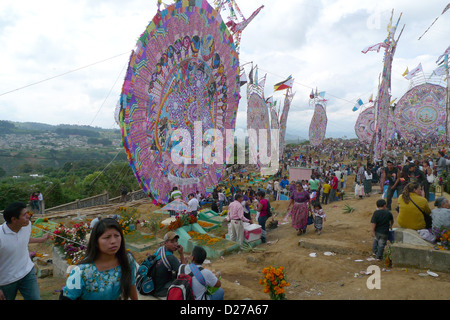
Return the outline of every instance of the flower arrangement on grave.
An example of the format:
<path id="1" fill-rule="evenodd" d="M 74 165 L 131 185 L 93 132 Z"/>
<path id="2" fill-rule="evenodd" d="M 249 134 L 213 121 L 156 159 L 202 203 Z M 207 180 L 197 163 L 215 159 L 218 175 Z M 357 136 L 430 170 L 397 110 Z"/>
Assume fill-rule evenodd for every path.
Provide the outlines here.
<path id="1" fill-rule="evenodd" d="M 138 216 L 138 211 L 136 208 L 124 207 L 120 207 L 119 210 L 119 214 L 118 212 L 119 217 L 118 221 L 122 228 L 124 235 L 132 234 L 135 230 L 136 221 Z"/>
<path id="2" fill-rule="evenodd" d="M 285 267 L 281 266 L 277 268 L 270 266 L 262 269 L 262 273 L 264 274 L 264 278 L 259 280 L 259 284 L 264 285 L 263 293 L 269 293 L 271 300 L 286 300 L 285 292 L 284 288 L 290 286 L 290 283 L 287 282 L 285 278 L 284 268 Z"/>
<path id="3" fill-rule="evenodd" d="M 123 234 L 126 235 L 131 234 L 135 231 L 134 229 L 135 225 L 135 221 L 133 218 L 129 217 L 123 217 L 118 220 L 118 222 L 122 228 Z"/>
<path id="4" fill-rule="evenodd" d="M 209 235 L 205 233 L 204 234 L 194 231 L 189 231 L 188 234 L 192 239 L 200 245 L 203 245 L 212 246 L 222 240 L 219 238 L 212 237 Z"/>
<path id="5" fill-rule="evenodd" d="M 197 222 L 201 227 L 205 228 L 209 228 L 213 226 L 214 226 L 214 224 L 209 222 L 203 221 L 197 221 Z"/>
<path id="6" fill-rule="evenodd" d="M 392 250 L 390 245 L 387 245 L 384 254 L 384 259 L 385 267 L 387 268 L 392 267 L 392 260 L 391 258 L 392 254 Z"/>
<path id="7" fill-rule="evenodd" d="M 175 230 L 181 227 L 189 225 L 197 222 L 197 218 L 193 215 L 184 211 L 181 214 L 177 213 L 176 217 L 175 215 L 175 220 L 170 223 L 167 230 L 171 231 Z"/>
<path id="8" fill-rule="evenodd" d="M 74 224 L 70 229 L 62 224 L 57 227 L 53 233 L 55 237 L 54 245 L 62 249 L 65 258 L 69 264 L 75 264 L 81 260 L 87 247 L 86 235 L 89 231 L 89 227 L 87 223 L 83 222 Z"/>
<path id="9" fill-rule="evenodd" d="M 136 222 L 140 227 L 147 228 L 154 234 L 156 234 L 159 230 L 163 228 L 165 226 L 161 223 L 162 215 L 162 214 L 151 213 L 149 214 L 148 215 L 148 219 L 138 220 Z"/>
<path id="10" fill-rule="evenodd" d="M 449 229 L 442 226 L 439 228 L 435 228 L 437 227 L 432 228 L 432 233 L 436 238 L 436 246 L 435 248 L 439 250 L 449 250 L 450 248 L 450 229 Z"/>

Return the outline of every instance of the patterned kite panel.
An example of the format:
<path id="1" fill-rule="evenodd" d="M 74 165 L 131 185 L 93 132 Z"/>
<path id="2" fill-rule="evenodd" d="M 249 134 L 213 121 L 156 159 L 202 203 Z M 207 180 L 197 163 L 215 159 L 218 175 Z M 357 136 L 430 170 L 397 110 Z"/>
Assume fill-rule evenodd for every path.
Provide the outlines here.
<path id="1" fill-rule="evenodd" d="M 315 108 L 314 114 L 311 121 L 309 129 L 309 136 L 310 144 L 314 146 L 320 145 L 323 141 L 325 137 L 326 130 L 327 124 L 327 117 L 325 108 L 322 104 L 316 103 Z"/>
<path id="2" fill-rule="evenodd" d="M 286 94 L 285 97 L 283 108 L 280 118 L 279 125 L 280 132 L 279 133 L 280 145 L 279 143 L 280 157 L 281 159 L 284 153 L 285 141 L 285 140 L 287 125 L 287 121 L 290 108 L 292 100 L 293 100 L 295 93 L 292 93 L 291 89 L 288 89 Z"/>
<path id="3" fill-rule="evenodd" d="M 372 142 L 373 136 L 375 132 L 375 107 L 373 106 L 366 109 L 360 113 L 356 122 L 355 127 L 355 132 L 359 140 L 362 142 L 369 144 Z"/>
<path id="4" fill-rule="evenodd" d="M 398 130 L 403 137 L 408 140 L 413 141 L 417 139 L 428 138 L 440 135 L 445 135 L 446 114 L 445 99 L 445 88 L 441 86 L 433 84 L 423 84 L 412 88 L 398 101 L 395 110 L 395 114 Z"/>
<path id="5" fill-rule="evenodd" d="M 260 86 L 253 84 L 247 84 L 247 98 L 248 102 L 247 109 L 247 129 L 253 129 L 256 131 L 256 135 L 249 135 L 249 143 L 250 153 L 253 157 L 252 161 L 259 167 L 262 167 L 258 155 L 261 150 L 260 139 L 260 135 L 264 129 L 267 135 L 267 147 L 266 154 L 270 156 L 271 144 L 271 136 L 269 112 L 268 107 L 266 104 L 262 95 L 262 89 Z"/>
<path id="6" fill-rule="evenodd" d="M 177 186 L 185 196 L 189 193 L 197 191 L 204 193 L 206 188 L 218 184 L 225 169 L 226 151 L 223 149 L 223 162 L 209 164 L 203 156 L 209 141 L 201 135 L 200 142 L 194 138 L 194 130 L 200 122 L 200 133 L 206 133 L 208 129 L 219 129 L 225 139 L 225 129 L 234 129 L 239 97 L 239 60 L 232 37 L 221 17 L 205 0 L 183 0 L 169 6 L 164 10 L 157 13 L 137 42 L 136 49 L 132 52 L 122 91 L 120 118 L 123 144 L 131 166 L 143 190 L 161 203 L 168 203 L 169 194 L 173 187 Z M 173 161 L 171 153 L 176 146 L 180 148 L 190 143 L 190 152 L 177 152 L 186 161 L 179 164 Z M 216 156 L 217 150 L 209 145 L 210 155 Z M 183 129 L 181 139 L 177 134 Z"/>

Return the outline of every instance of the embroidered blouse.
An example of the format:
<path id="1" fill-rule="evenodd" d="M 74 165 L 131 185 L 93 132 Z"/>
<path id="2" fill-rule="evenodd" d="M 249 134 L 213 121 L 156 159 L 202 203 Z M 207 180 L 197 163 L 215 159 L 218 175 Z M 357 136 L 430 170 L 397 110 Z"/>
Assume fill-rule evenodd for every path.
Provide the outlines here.
<path id="1" fill-rule="evenodd" d="M 121 294 L 120 281 L 122 273 L 120 265 L 109 270 L 99 271 L 94 263 L 75 265 L 66 281 L 66 285 L 63 289 L 63 294 L 68 298 L 73 300 L 80 298 L 83 300 L 116 300 L 120 298 Z M 132 275 L 132 285 L 135 285 L 135 261 L 130 254 L 129 257 Z"/>

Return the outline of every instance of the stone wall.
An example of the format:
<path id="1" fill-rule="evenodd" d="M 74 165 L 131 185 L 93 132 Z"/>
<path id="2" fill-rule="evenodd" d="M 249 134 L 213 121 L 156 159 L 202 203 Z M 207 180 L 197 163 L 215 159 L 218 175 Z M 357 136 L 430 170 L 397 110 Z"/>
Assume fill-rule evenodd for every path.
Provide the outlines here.
<path id="1" fill-rule="evenodd" d="M 395 242 L 391 246 L 392 251 L 391 258 L 394 267 L 410 267 L 422 269 L 429 269 L 432 271 L 450 272 L 450 251 L 446 250 L 438 250 L 434 249 L 434 245 L 422 239 L 416 230 L 397 228 L 394 231 Z"/>
<path id="2" fill-rule="evenodd" d="M 79 200 L 76 200 L 72 202 L 54 207 L 46 209 L 45 210 L 46 213 L 53 212 L 74 210 L 91 207 L 103 205 L 111 203 L 121 203 L 121 197 L 109 198 L 109 195 L 106 191 L 105 193 L 91 197 Z M 127 194 L 127 202 L 134 201 L 147 198 L 147 194 L 142 190 L 134 191 Z"/>

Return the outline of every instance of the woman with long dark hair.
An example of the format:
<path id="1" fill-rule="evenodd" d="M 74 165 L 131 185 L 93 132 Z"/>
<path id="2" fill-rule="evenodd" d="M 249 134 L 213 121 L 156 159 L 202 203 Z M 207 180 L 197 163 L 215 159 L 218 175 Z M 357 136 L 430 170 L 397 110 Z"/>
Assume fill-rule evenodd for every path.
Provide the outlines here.
<path id="1" fill-rule="evenodd" d="M 87 248 L 86 255 L 72 270 L 63 289 L 63 296 L 72 300 L 78 299 L 85 300 L 113 300 L 122 299 L 126 300 L 130 299 L 134 300 L 138 300 L 137 291 L 135 285 L 135 261 L 131 253 L 126 251 L 122 229 L 119 223 L 115 219 L 107 218 L 101 220 L 95 225 L 90 237 Z"/>

